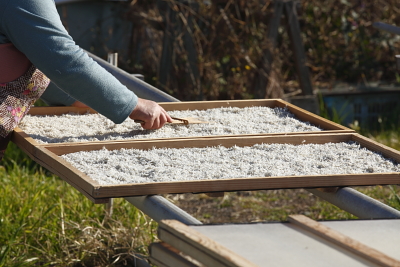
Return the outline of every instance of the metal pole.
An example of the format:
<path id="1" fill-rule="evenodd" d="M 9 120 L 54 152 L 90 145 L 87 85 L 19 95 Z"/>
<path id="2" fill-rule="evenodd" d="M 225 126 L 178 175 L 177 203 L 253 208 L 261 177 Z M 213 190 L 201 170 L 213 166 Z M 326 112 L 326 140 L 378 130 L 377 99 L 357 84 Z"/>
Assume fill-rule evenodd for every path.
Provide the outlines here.
<path id="1" fill-rule="evenodd" d="M 109 53 L 108 56 L 107 62 L 116 67 L 118 67 L 118 53 Z"/>
<path id="2" fill-rule="evenodd" d="M 90 57 L 109 72 L 123 84 L 129 89 L 135 93 L 138 97 L 147 99 L 152 100 L 158 102 L 175 102 L 179 101 L 179 100 L 156 88 L 147 83 L 116 67 L 104 60 L 98 57 L 91 53 L 86 51 Z"/>
<path id="3" fill-rule="evenodd" d="M 400 35 L 400 29 L 399 27 L 388 24 L 381 22 L 375 22 L 371 25 L 376 28 L 382 30 L 395 34 Z"/>
<path id="4" fill-rule="evenodd" d="M 162 196 L 155 195 L 155 196 L 128 197 L 125 197 L 125 199 L 136 207 L 141 210 L 150 217 L 157 222 L 166 219 L 172 219 L 177 220 L 185 224 L 190 225 L 198 225 L 202 224 L 201 222 L 173 204 Z"/>
<path id="5" fill-rule="evenodd" d="M 310 192 L 319 197 L 320 197 L 338 207 L 356 216 L 361 219 L 381 219 L 396 218 L 400 218 L 400 211 L 386 205 L 357 191 L 351 188 L 342 188 L 337 191 L 333 193 L 322 192 L 316 189 L 306 189 Z"/>

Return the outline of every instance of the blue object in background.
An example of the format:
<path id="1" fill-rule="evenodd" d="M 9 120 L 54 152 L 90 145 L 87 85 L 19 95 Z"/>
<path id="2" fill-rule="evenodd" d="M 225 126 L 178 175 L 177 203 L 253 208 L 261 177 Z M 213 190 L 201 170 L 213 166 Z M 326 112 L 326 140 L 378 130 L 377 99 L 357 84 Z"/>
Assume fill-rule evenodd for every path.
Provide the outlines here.
<path id="1" fill-rule="evenodd" d="M 322 94 L 322 98 L 328 112 L 328 114 L 331 119 L 335 117 L 342 125 L 347 126 L 356 122 L 361 128 L 376 128 L 383 124 L 398 124 L 400 121 L 400 90 L 378 90 L 374 91 L 363 91 L 342 93 Z"/>
<path id="2" fill-rule="evenodd" d="M 125 57 L 129 52 L 130 45 L 133 28 L 133 22 L 124 19 L 124 14 L 127 10 L 124 1 L 103 1 L 61 0 L 55 1 L 62 21 L 65 27 L 78 45 L 84 49 L 104 59 L 107 58 L 108 53 L 118 52 L 119 57 Z"/>

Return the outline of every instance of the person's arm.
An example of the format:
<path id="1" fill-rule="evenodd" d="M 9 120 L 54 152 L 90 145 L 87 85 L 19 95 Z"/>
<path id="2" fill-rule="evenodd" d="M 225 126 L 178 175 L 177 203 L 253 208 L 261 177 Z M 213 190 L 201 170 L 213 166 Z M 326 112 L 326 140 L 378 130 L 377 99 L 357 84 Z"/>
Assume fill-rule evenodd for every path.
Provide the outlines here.
<path id="1" fill-rule="evenodd" d="M 129 117 L 134 120 L 140 120 L 146 122 L 142 126 L 146 129 L 157 129 L 163 126 L 166 121 L 170 121 L 168 118 L 168 114 L 155 103 L 153 101 L 149 101 L 139 98 L 137 105 Z M 54 83 L 50 83 L 49 87 L 47 88 L 45 92 L 42 96 L 42 100 L 49 105 L 55 105 L 72 106 L 86 108 L 88 106 L 81 102 L 76 100 L 67 94 L 57 87 Z M 158 110 L 161 112 L 159 114 L 153 113 Z"/>
<path id="2" fill-rule="evenodd" d="M 11 42 L 28 57 L 30 61 L 56 84 L 71 96 L 90 106 L 97 111 L 117 123 L 121 122 L 128 117 L 137 104 L 137 97 L 116 79 L 94 61 L 81 49 L 75 43 L 63 27 L 53 0 L 9 0 L 8 5 L 3 11 L 1 29 Z"/>
<path id="3" fill-rule="evenodd" d="M 147 101 L 139 100 L 137 96 L 123 85 L 113 76 L 93 60 L 80 48 L 76 45 L 63 26 L 58 14 L 53 0 L 5 0 L 0 2 L 0 32 L 4 35 L 22 52 L 28 57 L 30 61 L 57 85 L 69 95 L 96 110 L 116 123 L 120 123 L 133 113 L 134 109 L 144 109 L 138 103 Z M 150 112 L 144 110 L 145 120 L 144 128 L 155 129 L 156 125 L 162 125 L 171 119 L 162 108 L 157 105 L 153 105 L 154 111 Z M 141 111 L 135 114 L 142 114 Z M 153 116 L 161 116 L 156 118 Z"/>

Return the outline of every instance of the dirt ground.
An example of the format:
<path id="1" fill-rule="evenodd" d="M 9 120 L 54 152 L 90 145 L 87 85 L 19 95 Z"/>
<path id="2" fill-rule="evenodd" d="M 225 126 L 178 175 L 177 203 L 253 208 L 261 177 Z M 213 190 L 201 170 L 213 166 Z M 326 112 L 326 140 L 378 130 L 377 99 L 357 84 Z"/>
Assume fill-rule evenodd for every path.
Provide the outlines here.
<path id="1" fill-rule="evenodd" d="M 312 194 L 304 189 L 289 189 L 285 190 L 265 190 L 257 191 L 229 192 L 225 193 L 223 197 L 210 197 L 205 194 L 189 194 L 163 195 L 176 205 L 204 223 L 240 223 L 264 221 L 285 221 L 290 214 L 303 214 L 314 219 L 325 219 L 332 216 L 332 210 L 341 213 L 345 213 L 334 206 Z M 348 214 L 340 215 L 346 217 L 352 217 Z"/>

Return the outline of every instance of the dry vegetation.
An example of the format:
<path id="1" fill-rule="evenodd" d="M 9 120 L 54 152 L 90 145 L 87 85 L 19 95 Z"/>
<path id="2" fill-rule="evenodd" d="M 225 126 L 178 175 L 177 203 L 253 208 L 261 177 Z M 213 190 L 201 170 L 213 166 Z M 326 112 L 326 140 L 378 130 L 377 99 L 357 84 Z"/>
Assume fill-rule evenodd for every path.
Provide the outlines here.
<path id="1" fill-rule="evenodd" d="M 281 22 L 274 61 L 274 70 L 269 77 L 271 81 L 269 87 L 259 89 L 256 82 L 259 76 L 265 75 L 262 65 L 262 58 L 271 46 L 267 38 L 269 20 L 273 11 L 272 1 L 236 1 L 232 0 L 208 1 L 176 1 L 172 0 L 158 1 L 132 1 L 126 17 L 134 23 L 134 32 L 132 42 L 132 57 L 121 62 L 121 66 L 133 73 L 143 73 L 149 82 L 182 100 L 242 99 L 248 98 L 279 97 L 296 92 L 298 85 L 292 51 L 284 18 Z M 314 88 L 330 88 L 337 80 L 351 83 L 386 82 L 396 82 L 395 54 L 399 51 L 399 38 L 395 35 L 372 27 L 372 22 L 383 22 L 393 25 L 400 25 L 400 2 L 393 0 L 368 1 L 342 0 L 315 1 L 305 0 L 299 2 L 298 9 L 300 25 L 309 68 Z M 171 52 L 171 57 L 162 57 L 163 48 Z"/>

